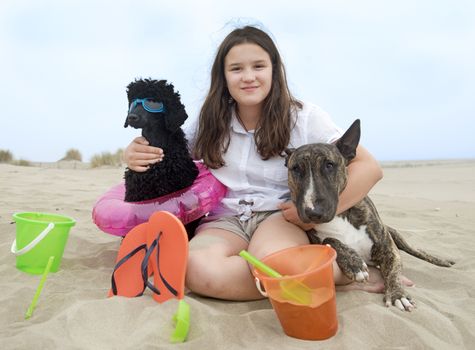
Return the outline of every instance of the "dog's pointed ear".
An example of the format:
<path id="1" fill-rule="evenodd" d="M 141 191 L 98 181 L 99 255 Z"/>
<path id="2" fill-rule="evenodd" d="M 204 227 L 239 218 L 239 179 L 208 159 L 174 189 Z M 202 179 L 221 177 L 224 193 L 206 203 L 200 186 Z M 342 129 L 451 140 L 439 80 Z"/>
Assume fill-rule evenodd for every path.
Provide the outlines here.
<path id="1" fill-rule="evenodd" d="M 340 152 L 347 161 L 351 161 L 356 155 L 356 149 L 358 145 L 360 138 L 360 120 L 356 119 L 340 139 L 336 142 L 336 146 Z"/>
<path id="2" fill-rule="evenodd" d="M 174 132 L 178 130 L 183 124 L 188 117 L 184 107 L 182 104 L 179 109 L 174 113 L 173 114 L 168 112 L 167 110 L 167 114 L 165 117 L 165 123 L 167 130 L 168 130 L 173 133 Z"/>
<path id="3" fill-rule="evenodd" d="M 129 126 L 128 119 L 128 114 L 125 120 L 124 127 L 125 128 L 127 128 Z"/>
<path id="4" fill-rule="evenodd" d="M 285 152 L 285 164 L 286 168 L 288 164 L 288 161 L 290 157 L 295 150 L 295 148 L 287 148 L 283 151 Z"/>

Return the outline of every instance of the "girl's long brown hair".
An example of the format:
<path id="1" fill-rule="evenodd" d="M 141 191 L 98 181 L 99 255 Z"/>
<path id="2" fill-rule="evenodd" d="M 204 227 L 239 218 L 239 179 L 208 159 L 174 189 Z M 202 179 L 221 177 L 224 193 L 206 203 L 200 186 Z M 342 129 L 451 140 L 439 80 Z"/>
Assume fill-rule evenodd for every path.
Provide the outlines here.
<path id="1" fill-rule="evenodd" d="M 225 165 L 222 155 L 227 150 L 230 140 L 230 133 L 231 111 L 234 103 L 226 85 L 224 66 L 225 57 L 234 46 L 245 43 L 257 44 L 269 54 L 272 64 L 272 80 L 270 92 L 264 101 L 262 115 L 256 128 L 254 136 L 258 152 L 263 160 L 282 154 L 289 143 L 292 124 L 291 109 L 302 107 L 301 103 L 293 98 L 288 88 L 284 66 L 276 46 L 270 37 L 263 31 L 251 26 L 233 30 L 224 40 L 219 48 L 211 70 L 210 90 L 200 111 L 198 129 L 194 151 L 195 159 L 202 159 L 208 167 L 216 169 Z"/>

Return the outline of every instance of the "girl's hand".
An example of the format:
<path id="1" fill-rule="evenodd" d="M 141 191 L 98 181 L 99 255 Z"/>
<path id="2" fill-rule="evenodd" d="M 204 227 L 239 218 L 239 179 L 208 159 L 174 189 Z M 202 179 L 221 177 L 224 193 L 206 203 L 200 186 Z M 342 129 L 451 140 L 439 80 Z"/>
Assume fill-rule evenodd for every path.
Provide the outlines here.
<path id="1" fill-rule="evenodd" d="M 149 146 L 148 142 L 145 138 L 141 136 L 134 139 L 126 148 L 124 152 L 124 158 L 128 168 L 134 171 L 139 172 L 143 172 L 149 169 L 150 165 L 159 162 L 163 159 L 164 154 L 162 149 L 157 147 Z"/>
<path id="2" fill-rule="evenodd" d="M 305 231 L 307 231 L 315 227 L 315 224 L 309 223 L 305 223 L 301 221 L 298 215 L 296 206 L 295 205 L 292 201 L 288 201 L 280 204 L 278 208 L 282 210 L 282 214 L 286 220 L 298 226 L 304 230 Z"/>

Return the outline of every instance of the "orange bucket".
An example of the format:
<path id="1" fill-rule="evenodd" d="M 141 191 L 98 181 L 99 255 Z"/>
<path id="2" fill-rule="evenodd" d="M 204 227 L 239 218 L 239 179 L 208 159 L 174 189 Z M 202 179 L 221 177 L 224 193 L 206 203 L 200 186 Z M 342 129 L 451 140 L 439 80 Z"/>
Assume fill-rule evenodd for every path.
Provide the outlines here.
<path id="1" fill-rule="evenodd" d="M 284 276 L 279 278 L 270 277 L 254 268 L 253 272 L 259 289 L 261 282 L 265 289 L 264 295 L 268 296 L 284 331 L 289 336 L 306 340 L 321 340 L 329 338 L 336 334 L 338 327 L 336 311 L 336 296 L 333 275 L 333 262 L 336 258 L 336 253 L 334 249 L 328 246 L 316 245 L 306 245 L 285 249 L 274 253 L 262 259 L 262 262 L 274 269 Z M 299 301 L 291 296 L 296 294 L 300 295 Z"/>

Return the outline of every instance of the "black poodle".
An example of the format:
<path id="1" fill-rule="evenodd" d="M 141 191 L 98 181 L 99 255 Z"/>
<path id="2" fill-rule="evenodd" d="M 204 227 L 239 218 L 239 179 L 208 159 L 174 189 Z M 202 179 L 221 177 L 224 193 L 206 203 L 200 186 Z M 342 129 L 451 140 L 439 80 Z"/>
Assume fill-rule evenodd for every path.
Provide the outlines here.
<path id="1" fill-rule="evenodd" d="M 181 126 L 187 118 L 185 108 L 181 102 L 179 93 L 174 91 L 174 87 L 165 80 L 139 79 L 127 85 L 127 92 L 129 108 L 124 127 L 131 126 L 138 129 L 142 129 L 142 136 L 148 140 L 149 144 L 163 149 L 164 155 L 163 160 L 150 166 L 150 169 L 145 172 L 137 172 L 127 169 L 124 176 L 126 189 L 125 202 L 136 202 L 154 199 L 185 188 L 192 185 L 198 174 L 198 170 L 190 155 L 186 138 Z"/>

